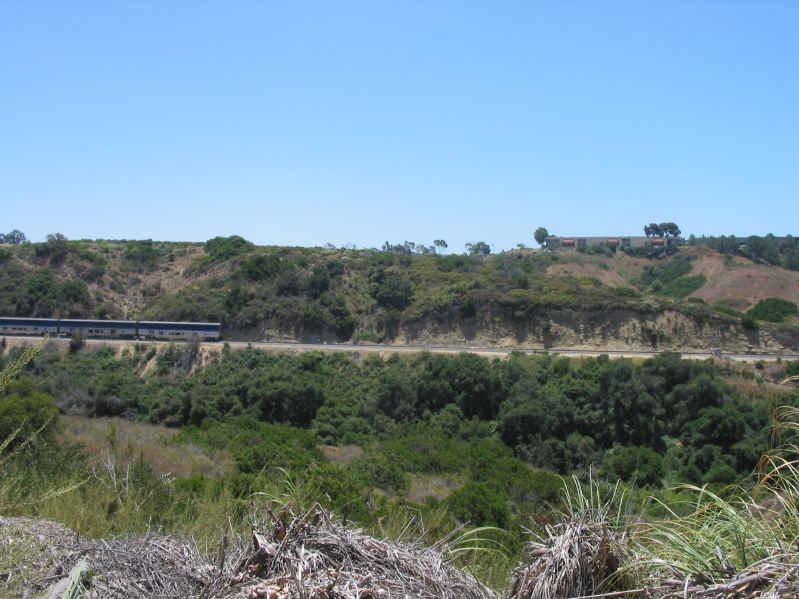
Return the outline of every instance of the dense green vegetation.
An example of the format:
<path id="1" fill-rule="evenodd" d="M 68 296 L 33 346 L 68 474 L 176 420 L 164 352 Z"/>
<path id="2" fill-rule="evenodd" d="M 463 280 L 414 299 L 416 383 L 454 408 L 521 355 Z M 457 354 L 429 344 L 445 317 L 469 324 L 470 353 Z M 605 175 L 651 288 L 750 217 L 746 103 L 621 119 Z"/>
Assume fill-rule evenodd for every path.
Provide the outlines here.
<path id="1" fill-rule="evenodd" d="M 758 302 L 754 307 L 747 312 L 748 316 L 759 320 L 763 320 L 771 322 L 782 322 L 786 319 L 799 313 L 799 308 L 795 303 L 784 300 L 780 298 L 768 298 Z"/>
<path id="2" fill-rule="evenodd" d="M 361 363 L 343 354 L 304 353 L 297 355 L 270 354 L 253 350 L 225 351 L 198 369 L 198 347 L 171 345 L 156 355 L 154 349 L 140 346 L 117 360 L 111 349 L 62 355 L 47 352 L 35 363 L 35 389 L 51 396 L 62 411 L 93 416 L 124 416 L 172 426 L 199 425 L 239 418 L 298 427 L 312 431 L 320 441 L 331 444 L 355 443 L 367 447 L 375 438 L 387 443 L 398 435 L 413 436 L 402 442 L 417 449 L 438 437 L 471 444 L 501 441 L 515 456 L 532 465 L 562 473 L 582 472 L 602 466 L 620 478 L 658 487 L 664 480 L 723 484 L 751 471 L 766 446 L 769 406 L 765 397 L 746 395 L 728 382 L 713 364 L 681 360 L 678 354 L 664 354 L 641 363 L 605 358 L 573 360 L 551 356 L 514 355 L 508 361 L 490 360 L 470 354 L 451 356 L 419 354 L 412 357 L 368 358 Z M 462 470 L 463 464 L 450 469 L 413 462 L 408 471 L 426 473 Z M 378 462 L 408 465 L 401 460 L 423 459 L 419 451 L 405 458 L 385 454 Z M 449 453 L 438 446 L 432 453 L 440 460 Z"/>
<path id="3" fill-rule="evenodd" d="M 58 412 L 52 397 L 47 394 L 35 391 L 31 382 L 28 380 L 20 382 L 12 382 L 0 397 L 0 439 L 8 439 L 14 436 L 23 439 L 46 427 L 54 425 L 54 420 Z"/>

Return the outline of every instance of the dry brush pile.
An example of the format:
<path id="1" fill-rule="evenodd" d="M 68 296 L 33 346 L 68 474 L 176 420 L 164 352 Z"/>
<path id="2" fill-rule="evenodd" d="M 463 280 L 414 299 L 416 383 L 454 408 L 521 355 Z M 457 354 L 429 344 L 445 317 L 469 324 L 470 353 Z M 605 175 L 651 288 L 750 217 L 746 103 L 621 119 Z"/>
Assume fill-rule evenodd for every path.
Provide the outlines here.
<path id="1" fill-rule="evenodd" d="M 514 571 L 504 599 L 541 599 L 577 597 L 594 594 L 610 583 L 619 572 L 619 568 L 626 560 L 628 551 L 623 539 L 619 538 L 603 524 L 586 518 L 579 518 L 562 524 L 546 527 L 547 539 L 543 542 L 529 543 L 525 549 L 525 560 Z"/>
<path id="2" fill-rule="evenodd" d="M 85 564 L 82 585 L 86 590 L 84 597 L 123 597 L 138 598 L 195 597 L 215 579 L 216 572 L 213 566 L 194 544 L 151 533 L 139 536 L 108 540 L 85 539 L 61 525 L 52 522 L 25 518 L 0 519 L 0 587 L 0 597 L 19 596 L 38 596 L 43 593 L 49 599 L 61 598 L 68 575 L 80 564 Z"/>
<path id="3" fill-rule="evenodd" d="M 224 576 L 206 596 L 248 599 L 372 599 L 396 597 L 415 597 L 427 599 L 491 599 L 495 594 L 473 577 L 452 566 L 443 559 L 440 547 L 429 548 L 421 545 L 377 539 L 357 529 L 346 527 L 334 521 L 329 513 L 317 507 L 289 521 L 285 514 L 273 517 L 273 526 L 266 532 L 254 532 L 252 548 L 238 559 L 231 576 Z"/>
<path id="4" fill-rule="evenodd" d="M 84 597 L 178 598 L 197 597 L 204 599 L 369 599 L 388 598 L 453 599 L 493 599 L 495 594 L 472 576 L 449 564 L 441 555 L 445 548 L 377 539 L 334 520 L 330 513 L 316 507 L 296 517 L 284 513 L 272 517 L 270 527 L 255 530 L 250 541 L 223 542 L 219 555 L 209 556 L 192 544 L 153 534 L 109 541 L 84 539 L 55 523 L 23 519 L 0 519 L 0 550 L 10 555 L 18 549 L 20 560 L 0 558 L 0 564 L 12 566 L 0 574 L 0 596 L 15 596 L 14 592 L 49 593 L 54 598 L 60 596 L 70 570 L 85 563 Z M 22 552 L 33 544 L 38 546 L 31 556 Z"/>
<path id="5" fill-rule="evenodd" d="M 698 569 L 688 572 L 671 562 L 653 557 L 652 553 L 619 536 L 601 523 L 580 519 L 547 528 L 548 538 L 543 542 L 530 543 L 525 550 L 525 560 L 514 571 L 504 599 L 615 599 L 623 597 L 642 599 L 679 599 L 683 598 L 726 599 L 760 598 L 769 599 L 799 597 L 799 548 L 793 547 L 787 553 L 776 547 L 771 555 L 737 571 L 728 561 L 726 571 L 709 572 Z M 718 547 L 716 556 L 722 561 L 727 561 Z"/>

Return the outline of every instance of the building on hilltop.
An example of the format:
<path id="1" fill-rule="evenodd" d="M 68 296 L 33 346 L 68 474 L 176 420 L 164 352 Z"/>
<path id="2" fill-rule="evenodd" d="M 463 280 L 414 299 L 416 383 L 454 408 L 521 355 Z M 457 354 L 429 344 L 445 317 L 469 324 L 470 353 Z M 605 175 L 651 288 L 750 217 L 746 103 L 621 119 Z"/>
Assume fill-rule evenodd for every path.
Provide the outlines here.
<path id="1" fill-rule="evenodd" d="M 680 237 L 675 237 L 619 236 L 585 237 L 551 236 L 546 238 L 546 247 L 550 249 L 575 249 L 591 247 L 639 248 L 652 247 L 662 247 L 671 246 L 683 241 Z"/>

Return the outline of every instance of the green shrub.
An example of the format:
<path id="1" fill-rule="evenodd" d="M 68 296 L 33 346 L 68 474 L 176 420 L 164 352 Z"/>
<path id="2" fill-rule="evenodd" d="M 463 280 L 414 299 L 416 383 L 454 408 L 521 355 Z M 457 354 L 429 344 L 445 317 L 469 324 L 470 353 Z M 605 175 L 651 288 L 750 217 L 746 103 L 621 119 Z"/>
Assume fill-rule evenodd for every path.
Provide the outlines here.
<path id="1" fill-rule="evenodd" d="M 56 425 L 58 413 L 54 400 L 50 395 L 36 391 L 30 381 L 24 380 L 20 381 L 12 381 L 9 385 L 4 394 L 0 395 L 0 441 L 10 438 L 12 434 L 19 430 L 18 439 L 25 439 L 44 426 L 50 430 Z"/>
<path id="2" fill-rule="evenodd" d="M 754 319 L 777 323 L 782 322 L 787 318 L 796 315 L 799 311 L 799 307 L 795 303 L 779 298 L 769 298 L 760 301 L 751 309 L 746 314 Z"/>
<path id="3" fill-rule="evenodd" d="M 78 351 L 84 347 L 86 342 L 85 338 L 85 334 L 82 332 L 75 332 L 70 336 L 69 347 L 69 351 L 73 353 Z"/>
<path id="4" fill-rule="evenodd" d="M 412 303 L 414 295 L 412 283 L 398 274 L 390 273 L 386 274 L 381 272 L 375 277 L 371 292 L 372 296 L 380 306 L 391 309 L 402 310 Z"/>
<path id="5" fill-rule="evenodd" d="M 459 521 L 468 522 L 475 526 L 493 526 L 503 528 L 507 526 L 510 520 L 510 515 L 507 503 L 507 497 L 500 493 L 487 483 L 469 481 L 462 487 L 454 492 L 445 500 L 445 504 Z"/>
<path id="6" fill-rule="evenodd" d="M 409 480 L 402 468 L 395 462 L 383 455 L 377 454 L 355 461 L 346 467 L 350 471 L 367 485 L 388 491 L 401 492 L 409 488 Z"/>
<path id="7" fill-rule="evenodd" d="M 741 313 L 732 306 L 728 300 L 719 300 L 711 304 L 711 307 L 715 310 L 724 314 L 735 317 L 741 317 Z"/>
<path id="8" fill-rule="evenodd" d="M 383 440 L 379 451 L 405 471 L 420 473 L 430 473 L 455 472 L 461 470 L 467 462 L 467 456 L 464 451 L 464 444 L 441 434 L 437 434 L 428 427 L 421 424 L 409 424 L 399 427 L 394 433 Z"/>
<path id="9" fill-rule="evenodd" d="M 639 277 L 633 281 L 640 289 L 651 285 L 656 281 L 660 282 L 663 286 L 687 274 L 691 271 L 692 267 L 690 260 L 683 257 L 676 257 L 664 264 L 650 265 L 646 266 L 643 273 Z"/>
<path id="10" fill-rule="evenodd" d="M 742 327 L 746 330 L 758 330 L 758 325 L 756 320 L 750 316 L 746 315 L 746 316 L 742 317 L 741 322 Z"/>
<path id="11" fill-rule="evenodd" d="M 220 262 L 248 252 L 254 248 L 254 244 L 237 235 L 226 237 L 215 237 L 209 240 L 203 245 L 206 253 L 212 262 Z"/>
<path id="12" fill-rule="evenodd" d="M 635 290 L 628 287 L 614 287 L 610 289 L 612 294 L 616 296 L 622 298 L 639 298 L 641 297 L 640 293 Z"/>
<path id="13" fill-rule="evenodd" d="M 139 266 L 144 266 L 153 267 L 164 251 L 158 249 L 150 239 L 141 241 L 131 241 L 126 244 L 125 252 L 123 256 L 126 261 Z"/>
<path id="14" fill-rule="evenodd" d="M 470 260 L 468 258 L 461 255 L 452 254 L 439 257 L 436 261 L 438 269 L 443 272 L 450 272 L 458 270 L 464 270 L 469 268 L 471 264 Z"/>
<path id="15" fill-rule="evenodd" d="M 705 285 L 706 281 L 705 275 L 686 276 L 676 279 L 665 284 L 660 292 L 663 295 L 677 299 L 681 299 L 698 290 Z"/>
<path id="16" fill-rule="evenodd" d="M 79 280 L 69 280 L 61 283 L 56 279 L 52 270 L 48 268 L 44 268 L 27 275 L 23 275 L 23 280 L 15 284 L 13 300 L 14 304 L 14 313 L 19 316 L 32 317 L 84 317 L 90 315 L 92 304 L 92 297 L 85 283 Z"/>
<path id="17" fill-rule="evenodd" d="M 615 246 L 589 246 L 585 247 L 580 247 L 576 249 L 579 253 L 591 255 L 600 255 L 609 257 L 613 256 L 616 250 Z"/>
<path id="18" fill-rule="evenodd" d="M 287 265 L 284 263 L 279 255 L 275 253 L 259 254 L 244 258 L 241 263 L 241 273 L 247 279 L 254 282 L 261 282 L 270 280 L 277 276 Z"/>
<path id="19" fill-rule="evenodd" d="M 474 300 L 470 298 L 459 307 L 459 311 L 460 315 L 464 318 L 471 318 L 475 317 L 477 312 Z"/>
<path id="20" fill-rule="evenodd" d="M 377 332 L 371 329 L 366 328 L 356 329 L 351 339 L 353 343 L 366 342 L 379 343 L 384 340 L 384 335 Z"/>
<path id="21" fill-rule="evenodd" d="M 629 447 L 616 447 L 606 453 L 602 466 L 604 476 L 611 481 L 620 480 L 627 482 L 633 481 L 639 485 L 649 487 L 659 486 L 665 473 L 663 459 L 660 454 L 647 447 L 627 446 Z"/>
<path id="22" fill-rule="evenodd" d="M 281 469 L 293 472 L 303 472 L 312 464 L 324 462 L 324 457 L 317 445 L 317 440 L 311 432 L 283 425 L 262 423 L 247 417 L 230 418 L 225 422 L 208 422 L 200 427 L 186 427 L 169 441 L 175 443 L 191 442 L 202 448 L 213 450 L 224 449 L 231 451 L 238 471 L 245 474 L 256 474 L 260 473 L 273 474 Z"/>
<path id="23" fill-rule="evenodd" d="M 318 298 L 328 291 L 330 284 L 330 276 L 326 267 L 322 265 L 314 266 L 311 276 L 306 280 L 305 287 L 307 295 L 312 298 Z"/>

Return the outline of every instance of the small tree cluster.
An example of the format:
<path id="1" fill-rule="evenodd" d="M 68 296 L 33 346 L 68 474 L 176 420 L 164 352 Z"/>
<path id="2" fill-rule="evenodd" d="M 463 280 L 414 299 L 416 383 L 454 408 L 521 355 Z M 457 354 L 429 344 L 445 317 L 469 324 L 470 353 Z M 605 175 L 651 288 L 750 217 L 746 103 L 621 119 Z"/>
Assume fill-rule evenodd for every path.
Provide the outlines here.
<path id="1" fill-rule="evenodd" d="M 486 256 L 490 254 L 491 252 L 490 246 L 484 241 L 479 241 L 477 242 L 464 244 L 469 255 Z"/>
<path id="2" fill-rule="evenodd" d="M 417 243 L 405 240 L 403 244 L 392 244 L 386 241 L 382 247 L 382 251 L 402 255 L 422 255 L 420 256 L 435 255 L 444 252 L 448 246 L 447 242 L 442 239 L 435 239 L 433 245 L 427 246 L 422 242 Z"/>
<path id="3" fill-rule="evenodd" d="M 676 223 L 670 222 L 665 222 L 663 223 L 652 223 L 644 226 L 644 231 L 646 236 L 667 237 L 678 237 L 681 233 L 681 231 Z"/>
<path id="4" fill-rule="evenodd" d="M 537 243 L 543 247 L 546 243 L 546 240 L 550 235 L 548 231 L 545 227 L 538 227 L 534 233 L 534 238 Z"/>
<path id="5" fill-rule="evenodd" d="M 24 233 L 16 229 L 6 234 L 0 233 L 0 244 L 7 244 L 18 245 L 27 241 L 27 239 Z"/>

